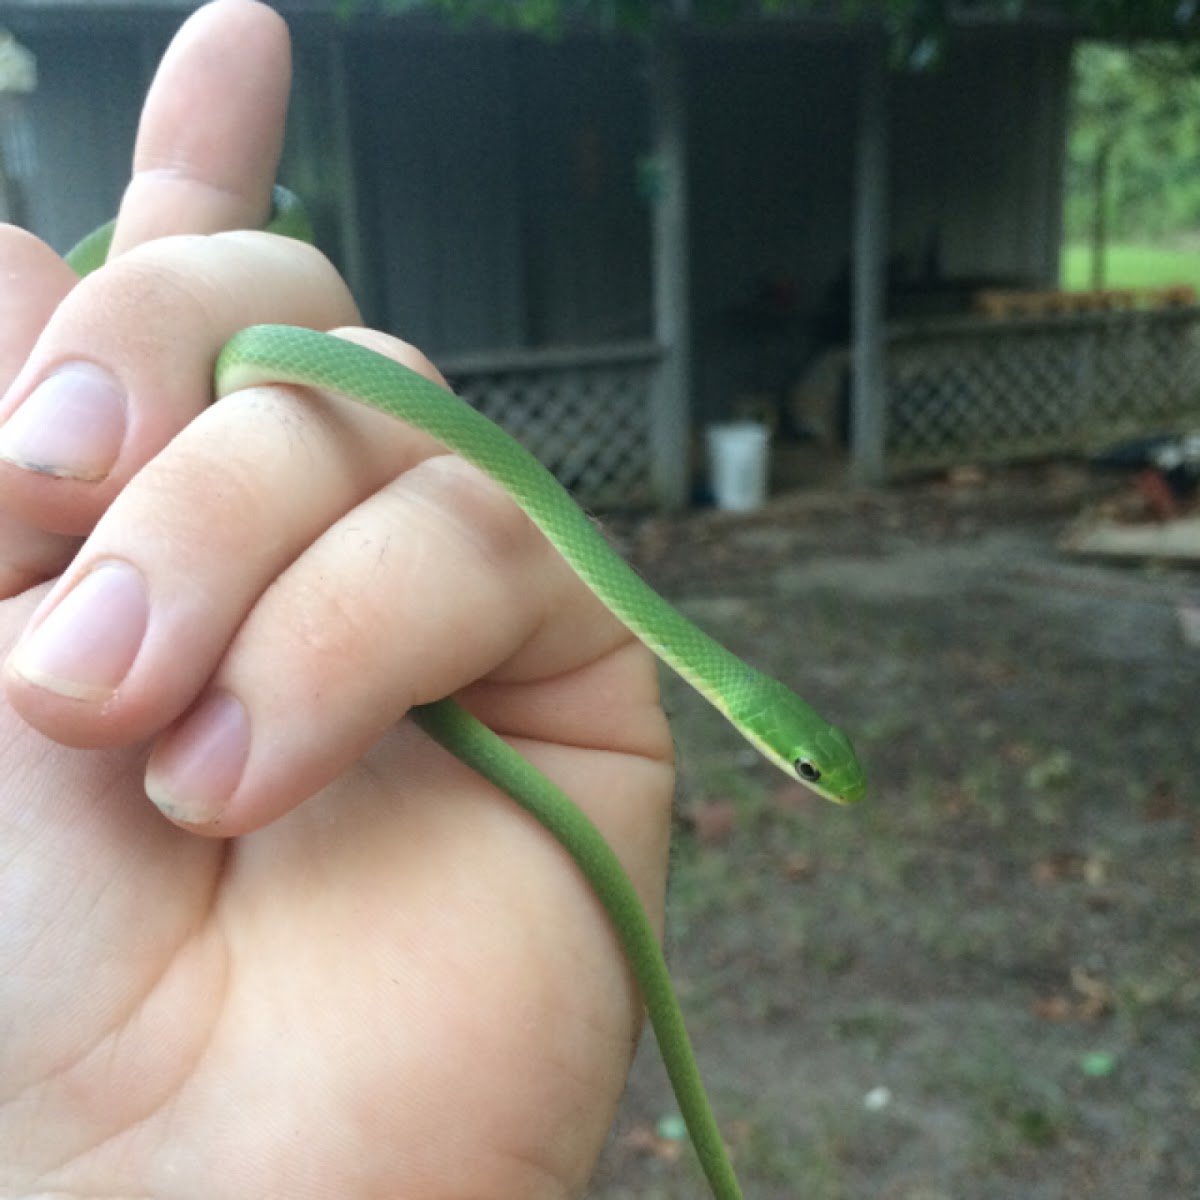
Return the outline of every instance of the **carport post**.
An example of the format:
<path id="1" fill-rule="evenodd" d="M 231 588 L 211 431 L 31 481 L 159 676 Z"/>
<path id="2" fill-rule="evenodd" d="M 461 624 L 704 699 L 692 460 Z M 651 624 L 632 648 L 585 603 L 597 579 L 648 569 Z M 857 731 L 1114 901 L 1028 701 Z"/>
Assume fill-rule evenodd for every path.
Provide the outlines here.
<path id="1" fill-rule="evenodd" d="M 653 487 L 659 507 L 675 510 L 685 507 L 689 490 L 689 436 L 691 368 L 691 337 L 688 208 L 686 95 L 684 88 L 682 50 L 678 37 L 669 30 L 657 37 L 650 58 L 651 101 L 656 174 L 652 206 L 653 293 L 654 335 L 660 351 L 650 417 Z"/>
<path id="2" fill-rule="evenodd" d="M 886 43 L 878 37 L 861 42 L 857 123 L 853 185 L 851 380 L 851 471 L 856 483 L 871 486 L 882 484 L 885 477 L 886 382 L 884 364 L 888 194 L 888 69 Z"/>

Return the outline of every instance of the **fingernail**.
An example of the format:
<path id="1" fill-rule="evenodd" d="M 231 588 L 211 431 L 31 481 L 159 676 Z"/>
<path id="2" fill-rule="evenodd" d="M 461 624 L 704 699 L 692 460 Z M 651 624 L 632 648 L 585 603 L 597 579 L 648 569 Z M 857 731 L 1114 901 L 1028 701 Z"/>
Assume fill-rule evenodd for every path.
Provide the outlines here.
<path id="1" fill-rule="evenodd" d="M 210 825 L 217 821 L 241 779 L 249 753 L 250 729 L 246 710 L 237 698 L 224 691 L 213 691 L 203 698 L 177 728 L 168 733 L 155 749 L 147 766 L 145 786 L 148 797 L 169 819 L 190 825 Z"/>
<path id="2" fill-rule="evenodd" d="M 127 675 L 141 645 L 148 624 L 149 606 L 141 575 L 129 564 L 111 560 L 94 566 L 20 642 L 9 660 L 10 669 L 32 684 L 62 696 L 93 702 L 110 698 Z"/>
<path id="3" fill-rule="evenodd" d="M 124 438 L 126 421 L 126 400 L 118 383 L 103 369 L 83 362 L 64 365 L 45 378 L 0 428 L 0 458 L 18 467 L 52 476 L 95 482 L 106 477 L 116 462 Z"/>

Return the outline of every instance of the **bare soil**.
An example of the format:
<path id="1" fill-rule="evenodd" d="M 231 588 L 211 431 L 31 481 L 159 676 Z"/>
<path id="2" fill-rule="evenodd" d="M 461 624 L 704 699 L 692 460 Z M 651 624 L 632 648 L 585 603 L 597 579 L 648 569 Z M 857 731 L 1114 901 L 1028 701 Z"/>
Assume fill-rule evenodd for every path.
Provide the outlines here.
<path id="1" fill-rule="evenodd" d="M 1125 482 L 1062 465 L 856 494 L 844 490 L 793 492 L 746 518 L 710 513 L 629 523 L 616 533 L 642 571 L 691 616 L 741 654 L 790 682 L 852 735 L 871 776 L 868 800 L 849 810 L 825 804 L 777 775 L 684 685 L 664 681 L 680 747 L 680 793 L 668 916 L 668 951 L 704 1073 L 749 1200 L 1120 1200 L 1200 1198 L 1200 649 L 1185 638 L 1181 609 L 1200 606 L 1200 573 L 1153 564 L 1112 566 L 1066 558 L 1056 542 L 1069 519 Z M 591 1195 L 596 1200 L 698 1200 L 709 1193 L 671 1122 L 675 1104 L 648 1033 Z"/>

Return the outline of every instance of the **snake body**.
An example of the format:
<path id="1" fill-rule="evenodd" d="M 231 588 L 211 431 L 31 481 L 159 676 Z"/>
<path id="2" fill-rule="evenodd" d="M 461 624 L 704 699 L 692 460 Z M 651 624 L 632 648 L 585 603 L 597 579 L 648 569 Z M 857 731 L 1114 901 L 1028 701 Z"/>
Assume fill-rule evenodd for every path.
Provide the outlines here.
<path id="1" fill-rule="evenodd" d="M 308 329 L 264 324 L 238 332 L 221 350 L 214 373 L 217 398 L 246 387 L 265 384 L 294 384 L 332 392 L 388 414 L 422 430 L 501 484 L 583 581 L 627 628 L 725 715 L 754 746 L 790 776 L 828 798 L 845 804 L 862 798 L 865 780 L 848 739 L 786 686 L 743 662 L 677 612 L 617 555 L 557 480 L 536 458 L 476 410 L 426 378 L 371 350 Z M 436 741 L 508 795 L 550 831 L 574 861 L 608 913 L 639 985 L 681 1112 L 709 1185 L 716 1200 L 740 1200 L 742 1193 L 707 1098 L 662 950 L 634 887 L 604 837 L 572 801 L 502 739 L 449 698 L 414 710 L 413 718 Z M 307 239 L 310 235 L 299 202 L 283 189 L 276 189 L 274 212 L 269 230 Z M 111 237 L 111 225 L 86 238 L 67 258 L 82 275 L 104 263 Z"/>

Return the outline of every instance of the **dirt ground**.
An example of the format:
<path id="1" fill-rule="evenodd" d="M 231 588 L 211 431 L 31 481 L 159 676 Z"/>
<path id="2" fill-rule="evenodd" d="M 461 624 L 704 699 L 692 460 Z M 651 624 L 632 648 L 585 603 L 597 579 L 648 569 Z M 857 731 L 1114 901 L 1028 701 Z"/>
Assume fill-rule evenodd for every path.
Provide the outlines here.
<path id="1" fill-rule="evenodd" d="M 871 777 L 869 799 L 849 810 L 822 803 L 778 776 L 681 684 L 666 685 L 681 754 L 680 793 L 668 916 L 668 952 L 707 1082 L 749 1200 L 1196 1200 L 1200 1192 L 1200 649 L 1186 639 L 1180 609 L 1200 605 L 1200 570 L 1082 562 L 1062 555 L 1056 541 L 1070 518 L 1123 481 L 1062 465 L 864 493 L 797 491 L 746 517 L 707 513 L 631 524 L 615 531 L 638 566 L 687 613 L 742 655 L 788 680 L 852 735 Z M 591 1194 L 594 1200 L 695 1200 L 708 1195 L 690 1153 L 672 1134 L 673 1099 L 648 1033 Z"/>

